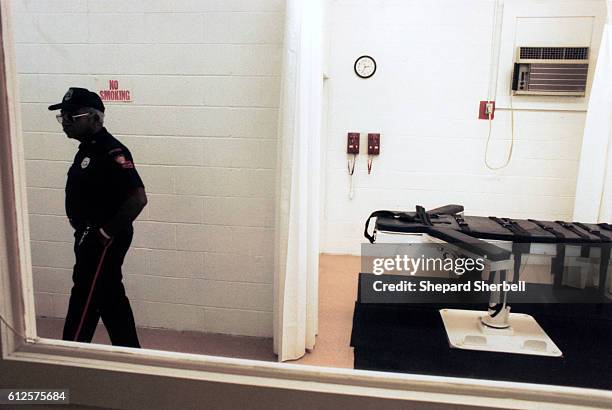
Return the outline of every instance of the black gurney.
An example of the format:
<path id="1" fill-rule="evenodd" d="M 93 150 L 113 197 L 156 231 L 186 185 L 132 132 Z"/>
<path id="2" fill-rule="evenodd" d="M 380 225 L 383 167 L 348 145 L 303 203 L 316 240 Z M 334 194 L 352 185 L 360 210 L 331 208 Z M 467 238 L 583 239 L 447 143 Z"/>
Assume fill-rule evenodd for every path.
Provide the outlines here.
<path id="1" fill-rule="evenodd" d="M 372 243 L 376 242 L 376 232 L 415 233 L 426 234 L 452 244 L 474 254 L 485 255 L 492 261 L 500 261 L 514 257 L 514 280 L 518 281 L 522 255 L 530 252 L 532 244 L 553 244 L 556 248 L 556 254 L 551 263 L 551 272 L 556 286 L 561 286 L 567 245 L 580 246 L 582 256 L 588 257 L 594 248 L 600 249 L 599 290 L 604 293 L 612 243 L 612 225 L 605 223 L 593 224 L 559 221 L 545 221 L 460 215 L 464 209 L 462 205 L 449 205 L 427 211 L 418 205 L 415 212 L 379 211 L 372 213 L 366 222 L 364 236 Z M 512 252 L 485 241 L 494 240 L 512 242 Z M 376 218 L 373 235 L 368 232 L 371 218 Z"/>
<path id="2" fill-rule="evenodd" d="M 519 297 L 515 311 L 536 315 L 540 324 L 555 341 L 563 352 L 561 357 L 532 356 L 485 351 L 450 349 L 440 311 L 446 308 L 478 309 L 482 307 L 482 298 L 474 299 L 475 294 L 465 295 L 454 303 L 451 299 L 437 303 L 420 303 L 416 300 L 405 303 L 364 303 L 364 289 L 381 276 L 360 273 L 358 299 L 355 307 L 351 344 L 355 349 L 355 368 L 427 374 L 504 380 L 611 389 L 609 344 L 612 336 L 612 305 L 599 303 L 582 304 L 531 304 Z M 533 244 L 550 244 L 557 250 L 550 268 L 555 280 L 552 285 L 534 284 L 530 287 L 540 294 L 545 293 L 554 301 L 562 285 L 566 246 L 579 246 L 582 256 L 589 257 L 593 249 L 600 249 L 600 255 L 598 288 L 581 290 L 594 295 L 593 300 L 607 301 L 605 287 L 612 240 L 612 231 L 609 224 L 588 224 L 486 217 L 462 216 L 463 207 L 456 204 L 428 211 L 418 206 L 415 212 L 377 211 L 372 214 L 366 223 L 365 235 L 371 243 L 375 242 L 377 233 L 407 233 L 426 234 L 452 244 L 472 254 L 485 255 L 492 263 L 514 258 L 514 280 L 518 279 L 521 256 L 529 252 Z M 512 244 L 512 251 L 490 243 L 485 240 L 505 241 Z M 370 219 L 377 218 L 373 234 L 368 233 Z M 449 278 L 433 278 L 434 281 L 447 282 Z M 419 280 L 412 277 L 407 280 Z"/>

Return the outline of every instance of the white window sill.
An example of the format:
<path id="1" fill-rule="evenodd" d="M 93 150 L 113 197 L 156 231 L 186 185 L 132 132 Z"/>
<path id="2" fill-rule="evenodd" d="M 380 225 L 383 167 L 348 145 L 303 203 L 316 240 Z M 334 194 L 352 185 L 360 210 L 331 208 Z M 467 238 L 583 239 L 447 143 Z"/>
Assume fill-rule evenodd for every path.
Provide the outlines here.
<path id="1" fill-rule="evenodd" d="M 590 408 L 605 408 L 612 400 L 612 393 L 598 390 L 471 379 L 329 368 L 281 363 L 274 363 L 143 349 L 136 349 L 99 345 L 92 345 L 39 338 L 36 342 L 21 344 L 20 348 L 5 355 L 4 359 L 9 360 L 119 372 L 166 377 L 175 379 L 194 380 L 345 395 L 416 401 L 432 403 L 511 408 L 535 408 L 544 405 L 548 408 L 571 406 Z M 139 388 L 135 386 L 124 386 L 127 390 Z M 163 395 L 168 392 L 148 392 Z"/>

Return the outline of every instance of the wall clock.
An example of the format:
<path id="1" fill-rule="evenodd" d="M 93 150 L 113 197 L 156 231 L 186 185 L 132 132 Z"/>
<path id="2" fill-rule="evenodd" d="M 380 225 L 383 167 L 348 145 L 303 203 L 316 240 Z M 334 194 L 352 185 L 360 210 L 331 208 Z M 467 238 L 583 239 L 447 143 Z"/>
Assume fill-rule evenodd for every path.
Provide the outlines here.
<path id="1" fill-rule="evenodd" d="M 359 77 L 364 79 L 372 77 L 376 71 L 377 66 L 375 61 L 372 57 L 367 55 L 364 55 L 357 58 L 354 64 L 354 71 Z"/>

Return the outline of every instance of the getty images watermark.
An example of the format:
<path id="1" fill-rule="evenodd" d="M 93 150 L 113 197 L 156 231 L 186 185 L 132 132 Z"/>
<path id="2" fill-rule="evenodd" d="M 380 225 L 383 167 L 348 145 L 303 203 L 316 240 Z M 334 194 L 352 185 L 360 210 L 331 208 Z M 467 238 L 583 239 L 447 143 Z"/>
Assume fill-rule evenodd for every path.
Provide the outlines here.
<path id="1" fill-rule="evenodd" d="M 377 276 L 390 273 L 401 273 L 414 276 L 418 273 L 423 274 L 444 272 L 450 277 L 455 276 L 460 277 L 469 272 L 484 272 L 486 265 L 486 257 L 451 257 L 443 251 L 439 257 L 427 257 L 422 254 L 416 257 L 406 254 L 401 255 L 397 254 L 391 257 L 373 257 L 372 262 L 372 273 Z M 500 283 L 488 283 L 484 280 L 468 281 L 470 280 L 461 281 L 457 280 L 453 283 L 441 283 L 425 279 L 415 281 L 402 280 L 398 282 L 388 283 L 382 280 L 376 280 L 373 284 L 373 291 L 378 292 L 440 292 L 444 294 L 449 292 L 494 291 L 525 291 L 525 281 L 520 281 L 515 284 L 504 281 Z"/>
<path id="2" fill-rule="evenodd" d="M 397 254 L 391 257 L 374 257 L 372 260 L 372 272 L 376 275 L 393 272 L 404 272 L 405 274 L 414 275 L 420 271 L 440 271 L 451 272 L 459 276 L 471 271 L 477 270 L 484 271 L 486 264 L 486 258 L 475 258 L 466 257 L 452 258 L 448 256 L 444 257 L 427 257 L 423 254 L 415 258 L 406 254 L 401 255 Z"/>

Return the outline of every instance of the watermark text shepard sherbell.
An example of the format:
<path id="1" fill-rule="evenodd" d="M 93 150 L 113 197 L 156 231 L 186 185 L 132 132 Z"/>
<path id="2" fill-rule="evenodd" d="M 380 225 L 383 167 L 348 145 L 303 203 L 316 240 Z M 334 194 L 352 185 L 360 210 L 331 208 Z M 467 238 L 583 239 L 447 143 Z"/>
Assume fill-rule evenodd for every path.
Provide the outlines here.
<path id="1" fill-rule="evenodd" d="M 459 292 L 524 292 L 526 286 L 524 280 L 517 283 L 509 283 L 505 281 L 498 283 L 488 283 L 484 281 L 480 281 L 457 283 L 434 283 L 429 280 L 424 279 L 416 282 L 403 280 L 398 283 L 386 283 L 381 280 L 373 281 L 373 290 L 376 292 L 434 292 L 446 294 L 446 293 Z"/>

